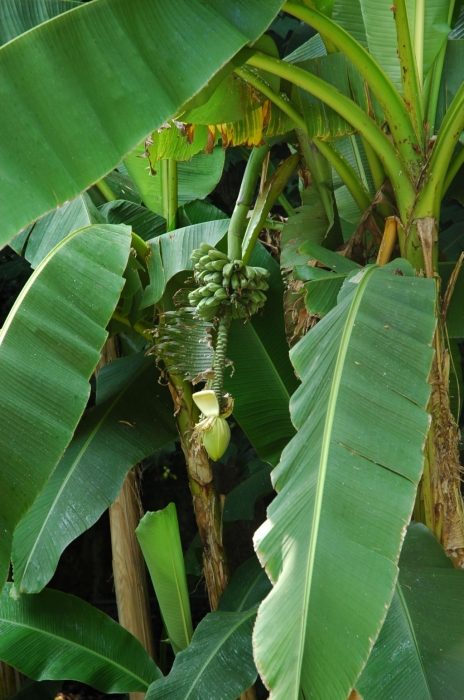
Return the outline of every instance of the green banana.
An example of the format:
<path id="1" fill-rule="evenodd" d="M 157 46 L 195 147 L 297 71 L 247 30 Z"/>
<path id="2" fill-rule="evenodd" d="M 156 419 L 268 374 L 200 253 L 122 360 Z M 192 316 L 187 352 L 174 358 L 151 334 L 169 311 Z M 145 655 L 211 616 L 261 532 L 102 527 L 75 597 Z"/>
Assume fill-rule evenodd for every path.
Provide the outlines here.
<path id="1" fill-rule="evenodd" d="M 226 290 L 222 287 L 219 287 L 214 293 L 215 298 L 222 300 L 224 300 L 228 299 L 228 295 Z"/>
<path id="2" fill-rule="evenodd" d="M 208 254 L 211 260 L 224 260 L 225 262 L 229 262 L 229 259 L 227 255 L 213 248 L 213 249 L 210 250 Z"/>
<path id="3" fill-rule="evenodd" d="M 225 278 L 229 278 L 232 274 L 234 272 L 234 268 L 233 263 L 229 262 L 222 268 L 222 273 Z"/>
<path id="4" fill-rule="evenodd" d="M 209 308 L 212 307 L 216 307 L 220 305 L 221 304 L 221 300 L 214 297 L 215 296 L 211 296 L 207 298 L 205 303 L 205 307 Z"/>
<path id="5" fill-rule="evenodd" d="M 210 245 L 206 243 L 201 243 L 200 245 L 200 249 L 203 254 L 205 254 L 209 252 L 209 251 L 213 249 L 213 246 Z"/>
<path id="6" fill-rule="evenodd" d="M 265 278 L 269 277 L 270 273 L 267 269 L 260 267 L 254 267 L 255 271 L 258 276 Z"/>
<path id="7" fill-rule="evenodd" d="M 237 272 L 234 272 L 231 276 L 230 280 L 232 289 L 235 290 L 239 288 L 240 286 L 240 281 L 239 276 Z"/>

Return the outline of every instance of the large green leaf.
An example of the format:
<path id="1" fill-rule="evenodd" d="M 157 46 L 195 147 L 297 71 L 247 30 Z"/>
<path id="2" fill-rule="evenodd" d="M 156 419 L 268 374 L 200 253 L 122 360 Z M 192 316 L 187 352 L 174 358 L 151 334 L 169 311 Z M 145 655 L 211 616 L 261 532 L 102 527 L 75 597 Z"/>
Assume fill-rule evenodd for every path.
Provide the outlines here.
<path id="1" fill-rule="evenodd" d="M 123 358 L 100 370 L 99 375 L 108 395 L 110 380 L 105 381 L 105 375 L 118 373 L 117 393 L 85 414 L 73 439 L 47 484 L 15 531 L 13 543 L 14 591 L 16 596 L 23 592 L 34 593 L 40 591 L 52 577 L 61 554 L 69 543 L 92 525 L 115 499 L 130 468 L 136 463 L 174 439 L 176 433 L 172 413 L 172 403 L 168 390 L 158 384 L 159 375 L 152 359 L 148 359 L 142 354 Z"/>
<path id="2" fill-rule="evenodd" d="M 293 436 L 294 432 L 289 413 L 289 398 L 298 384 L 288 357 L 288 348 L 284 331 L 282 298 L 283 294 L 283 286 L 279 266 L 261 245 L 256 245 L 249 264 L 266 268 L 270 271 L 268 296 L 262 315 L 255 315 L 250 323 L 244 324 L 238 321 L 232 323 L 229 335 L 228 355 L 234 364 L 234 373 L 232 377 L 226 376 L 225 387 L 234 397 L 234 415 L 262 459 L 272 464 L 276 464 L 284 447 Z"/>
<path id="3" fill-rule="evenodd" d="M 208 614 L 198 625 L 189 647 L 177 655 L 170 674 L 151 685 L 145 700 L 219 700 L 235 700 L 255 682 L 257 673 L 253 659 L 251 637 L 257 607 L 241 612 L 226 612 L 218 611 Z"/>
<path id="4" fill-rule="evenodd" d="M 394 15 L 394 5 L 376 0 L 335 0 L 333 18 L 368 50 L 400 91 L 402 90 L 400 63 L 398 59 L 397 48 L 397 36 Z M 424 77 L 427 73 L 451 30 L 447 22 L 449 4 L 448 0 L 432 0 L 423 4 L 424 22 L 424 34 L 425 40 L 423 45 Z M 407 0 L 408 17 L 411 35 L 414 38 L 414 28 L 416 0 Z"/>
<path id="5" fill-rule="evenodd" d="M 181 205 L 198 198 L 203 199 L 215 188 L 221 177 L 224 165 L 225 153 L 221 147 L 216 147 L 211 154 L 197 154 L 187 161 L 177 163 L 178 183 L 178 203 Z M 124 162 L 127 169 L 136 184 L 146 206 L 158 214 L 163 214 L 162 187 L 161 174 L 159 168 L 155 176 L 151 174 L 148 160 L 141 157 L 144 153 L 145 148 L 143 142 L 126 158 Z"/>
<path id="6" fill-rule="evenodd" d="M 249 474 L 246 479 L 227 494 L 223 510 L 223 518 L 224 522 L 239 520 L 253 520 L 255 513 L 255 504 L 258 499 L 273 492 L 270 476 L 271 466 L 267 463 L 259 459 L 254 459 L 247 466 L 247 470 Z"/>
<path id="7" fill-rule="evenodd" d="M 169 232 L 149 241 L 148 242 L 151 250 L 147 262 L 149 277 L 149 284 L 145 290 L 141 306 L 144 308 L 156 303 L 161 297 L 168 281 L 179 272 L 193 269 L 190 257 L 193 250 L 199 247 L 202 241 L 214 246 L 223 238 L 229 228 L 229 219 L 221 219 L 192 225 Z"/>
<path id="8" fill-rule="evenodd" d="M 282 254 L 280 262 L 283 269 L 291 268 L 297 265 L 304 265 L 311 259 L 310 255 L 301 253 L 301 246 L 308 240 L 321 245 L 328 235 L 333 223 L 329 221 L 321 196 L 315 187 L 309 187 L 303 190 L 302 197 L 303 205 L 297 209 L 295 214 L 288 219 L 283 228 L 281 239 Z M 328 182 L 320 185 L 330 191 L 333 184 Z"/>
<path id="9" fill-rule="evenodd" d="M 464 644 L 464 572 L 456 570 L 438 542 L 430 531 L 422 524 L 414 523 L 409 526 L 400 561 L 400 573 L 395 593 L 384 625 L 366 667 L 356 685 L 364 700 L 389 700 L 393 698 L 407 698 L 411 700 L 461 700 L 464 683 L 464 665 L 462 651 Z"/>
<path id="10" fill-rule="evenodd" d="M 188 647 L 193 633 L 189 599 L 176 508 L 174 503 L 170 503 L 165 509 L 155 512 L 146 513 L 136 529 L 136 535 L 142 550 L 154 587 L 169 640 L 175 654 Z"/>
<path id="11" fill-rule="evenodd" d="M 225 591 L 221 596 L 218 606 L 218 610 L 223 611 L 239 612 L 248 610 L 256 607 L 270 591 L 272 586 L 265 571 L 261 566 L 257 558 L 254 556 L 240 566 L 234 574 Z"/>
<path id="12" fill-rule="evenodd" d="M 72 232 L 90 225 L 104 222 L 104 218 L 95 207 L 87 194 L 79 196 L 38 220 L 33 226 L 26 241 L 22 241 L 22 232 L 10 242 L 10 246 L 17 252 L 23 255 L 30 263 L 34 269 L 48 253 L 62 240 Z M 111 221 L 107 223 L 128 223 L 117 221 Z"/>
<path id="13" fill-rule="evenodd" d="M 271 585 L 267 576 L 255 557 L 239 567 L 220 599 L 218 611 L 208 614 L 197 627 L 189 647 L 177 655 L 169 676 L 154 683 L 147 694 L 147 700 L 230 700 L 234 700 L 255 682 L 257 674 L 252 654 L 251 637 L 257 606 L 269 590 Z"/>
<path id="14" fill-rule="evenodd" d="M 116 224 L 123 223 L 131 226 L 132 230 L 145 241 L 166 232 L 166 221 L 162 216 L 158 215 L 147 208 L 130 201 L 124 200 L 115 200 L 101 206 L 99 210 L 108 223 Z"/>
<path id="15" fill-rule="evenodd" d="M 105 329 L 119 297 L 123 283 L 122 276 L 130 250 L 130 228 L 123 226 L 100 225 L 87 227 L 70 235 L 47 255 L 29 279 L 15 303 L 0 333 L 0 374 L 2 378 L 2 393 L 0 399 L 0 523 L 3 534 L 0 545 L 0 585 L 5 580 L 8 569 L 13 530 L 32 504 L 61 457 L 85 408 L 90 392 L 89 378 L 100 357 L 100 352 L 107 335 Z"/>
<path id="16" fill-rule="evenodd" d="M 464 296 L 464 269 L 461 267 L 455 283 L 446 317 L 447 333 L 450 338 L 464 338 L 464 306 L 463 302 Z M 442 282 L 442 294 L 445 293 L 448 283 L 452 273 L 455 268 L 456 263 L 439 263 L 439 272 Z"/>
<path id="17" fill-rule="evenodd" d="M 113 169 L 137 143 L 176 112 L 182 104 L 203 87 L 216 71 L 246 44 L 257 39 L 282 6 L 282 0 L 254 0 L 253 4 L 241 0 L 233 6 L 209 0 L 177 0 L 175 7 L 146 0 L 97 0 L 81 5 L 23 34 L 0 49 L 0 82 L 2 86 L 2 109 L 0 117 L 0 146 L 2 161 L 0 173 L 2 233 L 0 243 L 6 242 L 20 229 L 43 214 L 76 195 Z"/>
<path id="18" fill-rule="evenodd" d="M 463 81 L 464 67 L 464 38 L 457 40 L 452 40 L 448 41 L 447 45 L 439 96 L 437 104 L 437 113 L 435 123 L 435 130 L 438 130 L 445 114 L 458 90 L 461 86 Z"/>
<path id="19" fill-rule="evenodd" d="M 0 0 L 0 46 L 14 39 L 21 34 L 47 21 L 60 14 L 78 7 L 82 3 L 72 0 Z"/>
<path id="20" fill-rule="evenodd" d="M 106 693 L 120 693 L 146 690 L 150 683 L 163 675 L 137 639 L 106 615 L 74 596 L 48 589 L 34 596 L 23 596 L 17 601 L 9 595 L 10 583 L 0 596 L 0 658 L 35 680 L 71 679 L 87 683 Z"/>
<path id="21" fill-rule="evenodd" d="M 281 462 L 272 474 L 278 495 L 268 509 L 268 519 L 254 536 L 257 552 L 275 586 L 260 608 L 254 632 L 255 657 L 261 673 L 275 700 L 297 700 L 303 696 L 331 700 L 346 700 L 379 632 L 394 589 L 397 573 L 397 563 L 405 525 L 410 517 L 423 462 L 422 447 L 429 423 L 426 407 L 430 391 L 427 379 L 433 353 L 430 346 L 435 326 L 433 281 L 417 279 L 409 263 L 398 261 L 384 267 L 373 266 L 351 273 L 340 293 L 338 305 L 294 347 L 290 356 L 302 383 L 291 400 L 291 418 L 299 431 L 283 452 Z M 403 275 L 396 274 L 400 264 Z"/>

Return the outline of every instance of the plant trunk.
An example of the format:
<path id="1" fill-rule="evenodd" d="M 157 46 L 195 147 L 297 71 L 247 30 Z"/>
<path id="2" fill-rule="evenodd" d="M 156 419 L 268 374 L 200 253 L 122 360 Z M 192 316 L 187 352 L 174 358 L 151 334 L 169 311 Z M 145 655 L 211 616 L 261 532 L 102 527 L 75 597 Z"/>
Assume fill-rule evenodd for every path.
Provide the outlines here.
<path id="1" fill-rule="evenodd" d="M 211 610 L 216 610 L 220 596 L 227 586 L 228 580 L 228 569 L 226 555 L 222 540 L 222 516 L 220 499 L 214 484 L 212 467 L 205 450 L 197 441 L 192 438 L 196 420 L 195 416 L 190 384 L 170 374 L 170 381 L 169 386 L 174 403 L 178 430 L 187 466 L 190 487 L 193 499 L 193 505 L 203 550 L 203 569 Z"/>
<path id="2" fill-rule="evenodd" d="M 138 496 L 136 472 L 132 469 L 128 475 L 117 498 L 109 508 L 113 562 L 113 571 L 118 611 L 118 616 L 120 624 L 138 639 L 153 659 L 155 657 L 147 585 L 145 565 L 141 550 L 135 535 L 135 530 L 139 523 L 142 515 L 142 511 Z M 145 693 L 130 693 L 130 700 L 141 700 L 145 697 Z"/>
<path id="3" fill-rule="evenodd" d="M 115 501 L 109 509 L 112 550 L 113 573 L 118 612 L 119 623 L 139 640 L 151 657 L 155 659 L 155 650 L 153 640 L 145 563 L 135 534 L 135 530 L 143 514 L 138 494 L 136 470 L 134 469 L 129 472 Z M 116 338 L 112 337 L 105 343 L 98 369 L 117 358 L 119 354 Z M 145 693 L 134 692 L 129 694 L 130 700 L 144 700 Z"/>
<path id="4" fill-rule="evenodd" d="M 21 681 L 19 672 L 13 667 L 2 661 L 0 661 L 0 700 L 6 700 L 16 693 L 20 689 Z"/>
<path id="5" fill-rule="evenodd" d="M 450 356 L 446 346 L 446 310 L 439 301 L 437 307 L 438 323 L 433 342 L 435 353 L 430 376 L 431 392 L 428 408 L 432 421 L 425 447 L 424 473 L 418 492 L 414 514 L 415 519 L 422 521 L 432 530 L 457 568 L 464 568 L 464 517 L 462 497 L 460 489 L 461 471 L 458 448 L 460 432 L 450 408 L 449 387 Z M 437 276 L 437 237 L 436 222 L 431 216 L 416 220 L 417 236 L 424 262 L 423 268 L 427 277 L 436 277 L 438 293 L 440 293 L 439 280 Z"/>
<path id="6" fill-rule="evenodd" d="M 457 568 L 464 568 L 464 521 L 462 497 L 460 489 L 461 479 L 461 469 L 458 449 L 459 429 L 450 409 L 449 396 L 449 374 L 450 358 L 443 342 L 444 337 L 442 327 L 438 327 L 434 338 L 435 353 L 430 380 L 432 390 L 428 408 L 433 420 L 426 444 L 424 473 L 414 516 L 424 522 L 434 533 Z"/>

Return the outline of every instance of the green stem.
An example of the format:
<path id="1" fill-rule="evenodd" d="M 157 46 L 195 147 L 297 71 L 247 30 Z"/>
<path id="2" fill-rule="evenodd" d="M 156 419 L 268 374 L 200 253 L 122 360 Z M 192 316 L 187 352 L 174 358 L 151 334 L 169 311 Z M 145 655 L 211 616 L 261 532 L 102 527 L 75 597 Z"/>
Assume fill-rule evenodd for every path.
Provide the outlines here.
<path id="1" fill-rule="evenodd" d="M 286 213 L 288 217 L 292 216 L 296 213 L 294 209 L 284 194 L 281 194 L 278 199 L 279 204 L 280 204 Z M 250 154 L 249 150 L 244 147 L 240 147 L 240 151 L 247 162 Z M 268 174 L 272 175 L 275 169 L 270 160 L 269 159 L 268 166 Z"/>
<path id="2" fill-rule="evenodd" d="M 307 23 L 322 34 L 326 34 L 354 65 L 366 81 L 369 87 L 376 96 L 383 110 L 391 131 L 393 139 L 400 155 L 410 171 L 416 176 L 420 170 L 420 156 L 415 151 L 413 147 L 418 145 L 414 128 L 408 111 L 400 95 L 390 79 L 365 49 L 345 30 L 323 14 L 317 11 L 293 2 L 286 2 L 282 9 L 292 15 Z M 348 123 L 353 122 L 347 117 Z"/>
<path id="3" fill-rule="evenodd" d="M 267 218 L 264 223 L 264 227 L 268 229 L 275 230 L 282 230 L 284 225 L 283 222 L 277 221 Z"/>
<path id="4" fill-rule="evenodd" d="M 364 213 L 371 205 L 372 199 L 370 194 L 363 184 L 360 178 L 354 169 L 336 148 L 325 142 L 319 139 L 314 139 L 314 143 L 320 152 L 333 167 L 347 187 L 361 212 Z"/>
<path id="5" fill-rule="evenodd" d="M 141 335 L 147 340 L 151 343 L 153 340 L 153 335 L 148 330 L 153 326 L 140 321 L 132 325 L 127 317 L 122 315 L 117 309 L 113 311 L 112 318 L 113 319 L 125 325 L 134 330 Z"/>
<path id="6" fill-rule="evenodd" d="M 382 164 L 377 155 L 370 145 L 365 139 L 361 137 L 365 153 L 367 158 L 373 181 L 376 194 L 380 191 L 386 180 L 386 174 Z M 377 210 L 381 216 L 385 219 L 393 213 L 392 205 L 391 206 L 385 202 L 377 203 Z"/>
<path id="7" fill-rule="evenodd" d="M 311 180 L 318 192 L 326 214 L 328 221 L 332 221 L 334 213 L 333 200 L 332 175 L 330 165 L 324 157 L 322 152 L 313 141 L 310 140 L 305 129 L 295 128 L 302 155 L 311 175 Z"/>
<path id="8" fill-rule="evenodd" d="M 162 198 L 163 217 L 165 218 L 168 226 L 169 226 L 169 161 L 163 158 L 160 163 L 161 190 Z"/>
<path id="9" fill-rule="evenodd" d="M 423 64 L 424 42 L 425 5 L 424 0 L 416 0 L 415 5 L 414 45 L 414 51 L 416 62 L 419 85 L 422 85 L 423 79 Z M 397 10 L 399 5 L 404 5 L 404 0 L 400 0 L 400 2 L 395 2 Z M 407 13 L 405 18 L 407 23 Z"/>
<path id="10" fill-rule="evenodd" d="M 219 318 L 217 330 L 217 334 L 213 365 L 214 376 L 213 383 L 213 389 L 220 407 L 222 408 L 223 402 L 224 368 L 225 368 L 229 327 L 230 327 L 230 317 Z"/>
<path id="11" fill-rule="evenodd" d="M 442 191 L 442 198 L 444 197 L 452 182 L 455 177 L 460 169 L 464 164 L 464 146 L 462 146 L 458 152 L 454 156 L 449 166 L 444 183 Z"/>
<path id="12" fill-rule="evenodd" d="M 319 150 L 334 168 L 345 183 L 363 213 L 371 204 L 371 197 L 355 171 L 339 152 L 329 144 L 316 138 L 312 140 Z M 235 70 L 237 74 L 252 85 L 266 96 L 294 121 L 298 136 L 298 129 L 307 136 L 307 128 L 305 120 L 290 100 L 286 99 L 274 91 L 269 85 L 253 72 L 243 67 Z M 321 196 L 326 213 L 330 219 L 333 214 L 333 208 L 330 193 L 318 184 L 322 177 L 318 178 L 318 168 L 314 157 L 308 151 L 305 156 L 309 169 L 314 176 L 316 185 Z"/>
<path id="13" fill-rule="evenodd" d="M 464 128 L 464 82 L 456 94 L 442 122 L 427 169 L 425 184 L 419 194 L 416 206 L 414 210 L 414 217 L 419 218 L 427 216 L 437 216 L 437 209 L 441 201 L 443 188 L 446 181 L 446 176 L 455 147 Z"/>
<path id="14" fill-rule="evenodd" d="M 409 179 L 393 145 L 388 138 L 372 119 L 355 103 L 326 82 L 298 67 L 255 52 L 248 60 L 248 64 L 268 71 L 283 78 L 314 95 L 330 106 L 337 112 L 361 134 L 377 153 L 389 176 L 396 193 L 397 203 L 401 218 L 406 220 L 415 198 L 415 188 Z"/>
<path id="15" fill-rule="evenodd" d="M 403 98 L 411 118 L 417 139 L 424 151 L 425 145 L 423 122 L 422 83 L 423 43 L 424 20 L 422 0 L 416 0 L 415 49 L 413 49 L 408 14 L 406 6 L 406 0 L 395 0 L 396 9 L 394 13 L 398 40 L 398 53 L 400 61 L 401 75 L 403 90 Z M 418 54 L 418 43 L 420 43 L 420 50 Z M 418 7 L 420 16 L 418 20 Z"/>
<path id="16" fill-rule="evenodd" d="M 247 215 L 253 203 L 254 194 L 258 180 L 261 174 L 262 166 L 265 158 L 270 149 L 270 145 L 266 144 L 258 148 L 254 148 L 248 160 L 235 207 L 231 217 L 228 233 L 228 257 L 232 260 L 237 260 L 242 258 L 242 243 L 247 225 Z"/>
<path id="17" fill-rule="evenodd" d="M 380 190 L 384 183 L 386 178 L 386 174 L 382 164 L 375 151 L 365 139 L 361 137 L 364 149 L 371 173 L 376 193 Z"/>
<path id="18" fill-rule="evenodd" d="M 175 230 L 177 227 L 178 192 L 177 161 L 173 159 L 168 159 L 168 208 L 167 231 Z"/>
<path id="19" fill-rule="evenodd" d="M 95 183 L 95 185 L 107 201 L 115 201 L 117 198 L 109 186 L 103 178 Z"/>

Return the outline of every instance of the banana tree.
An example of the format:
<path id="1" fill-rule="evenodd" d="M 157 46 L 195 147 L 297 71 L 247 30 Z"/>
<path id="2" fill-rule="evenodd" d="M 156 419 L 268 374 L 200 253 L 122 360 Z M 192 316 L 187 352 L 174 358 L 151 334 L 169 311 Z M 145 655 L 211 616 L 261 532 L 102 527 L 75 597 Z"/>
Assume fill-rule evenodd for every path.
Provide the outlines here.
<path id="1" fill-rule="evenodd" d="M 38 105 L 27 131 L 47 153 L 21 162 L 29 198 L 26 208 L 11 196 L 4 212 L 4 241 L 21 227 L 106 174 L 146 133 L 172 117 L 176 120 L 127 157 L 116 176 L 132 175 L 141 200 L 166 219 L 169 233 L 142 238 L 126 224 L 156 221 L 139 202 L 108 204 L 95 213 L 85 197 L 70 204 L 88 219 L 55 246 L 53 223 L 25 232 L 20 240 L 25 254 L 36 236 L 34 272 L 3 329 L 0 357 L 9 380 L 2 405 L 6 472 L 5 526 L 13 534 L 14 584 L 2 595 L 3 658 L 35 678 L 61 678 L 69 662 L 48 663 L 54 651 L 50 628 L 71 657 L 79 649 L 74 675 L 111 692 L 149 690 L 149 697 L 218 697 L 236 698 L 255 680 L 250 640 L 257 607 L 268 589 L 254 569 L 229 584 L 221 538 L 221 512 L 207 453 L 218 459 L 228 438 L 227 416 L 231 409 L 261 457 L 274 466 L 273 483 L 278 493 L 255 539 L 256 551 L 273 585 L 254 626 L 254 659 L 272 698 L 346 698 L 354 686 L 375 693 L 374 664 L 361 676 L 397 586 L 406 619 L 413 619 L 397 585 L 398 559 L 422 471 L 425 442 L 427 472 L 415 510 L 460 562 L 461 541 L 448 535 L 462 525 L 456 468 L 456 430 L 448 408 L 443 318 L 436 301 L 438 262 L 437 220 L 442 196 L 462 163 L 462 87 L 457 86 L 445 47 L 454 8 L 446 1 L 427 15 L 421 3 L 391 7 L 367 2 L 285 3 L 284 11 L 311 25 L 319 34 L 282 61 L 269 39 L 257 38 L 282 5 L 253 2 L 242 15 L 208 2 L 199 7 L 179 2 L 175 15 L 138 2 L 136 8 L 95 1 L 45 23 L 0 48 L 0 62 L 11 97 L 1 138 L 11 154 L 21 109 L 21 89 Z M 212 607 L 220 606 L 192 635 L 188 623 L 172 673 L 165 679 L 143 651 L 96 613 L 43 589 L 63 548 L 113 501 L 129 466 L 172 438 L 175 425 L 167 394 L 157 387 L 154 364 L 140 355 L 121 359 L 101 375 L 97 404 L 76 427 L 88 396 L 88 378 L 97 361 L 110 316 L 110 332 L 136 331 L 144 343 L 150 340 L 155 305 L 161 314 L 154 345 L 168 376 L 205 553 L 204 565 Z M 267 145 L 253 150 L 233 215 L 177 229 L 181 159 L 218 142 L 249 143 L 294 129 L 287 139 L 297 151 L 266 180 L 247 222 L 258 177 L 267 170 Z M 305 286 L 307 309 L 320 320 L 290 353 L 298 384 L 285 351 L 282 283 L 278 266 L 257 242 L 258 234 L 298 160 L 308 187 L 302 208 L 283 228 L 281 265 Z M 41 79 L 51 86 L 59 79 L 90 90 L 92 110 L 84 98 L 61 127 L 50 129 L 44 109 L 62 110 L 72 90 L 42 96 L 24 63 L 24 51 L 41 58 Z M 110 81 L 95 58 L 97 29 L 104 21 L 108 66 L 118 66 L 118 81 Z M 118 443 L 117 475 L 105 473 L 100 457 L 109 435 Z M 397 597 L 393 606 L 378 644 L 394 646 Z M 89 512 L 81 510 L 86 473 L 98 484 Z M 83 646 L 69 622 L 78 613 L 92 631 Z M 61 42 L 69 31 L 87 59 L 79 62 Z M 6 186 L 20 173 L 14 155 L 7 157 Z M 28 661 L 20 648 L 25 633 L 34 637 L 34 653 Z M 213 55 L 197 49 L 214 23 Z M 235 376 L 223 378 L 226 351 L 235 363 Z M 184 595 L 177 597 L 177 618 L 187 615 Z M 82 346 L 76 380 L 69 364 Z M 187 270 L 195 278 L 185 286 L 176 275 Z M 214 349 L 199 343 L 212 328 Z M 206 394 L 191 387 L 198 377 L 206 382 Z M 122 85 L 130 88 L 133 99 L 121 102 Z M 48 57 L 45 46 L 53 46 L 61 65 Z M 112 199 L 109 178 L 98 187 Z M 69 152 L 67 161 L 57 158 L 64 142 Z M 442 308 L 449 308 L 455 273 Z M 171 587 L 155 585 L 160 600 Z M 3 557 L 6 572 L 10 551 L 6 540 Z M 173 88 L 169 77 L 175 64 L 178 79 Z M 42 163 L 41 178 L 32 177 L 37 162 Z M 397 259 L 385 266 L 394 250 L 398 233 Z M 418 651 L 418 664 L 426 664 L 428 654 Z M 332 252 L 347 238 L 342 256 Z M 94 295 L 94 278 L 105 292 Z M 182 36 L 183 54 L 173 49 Z M 171 581 L 183 578 L 177 565 Z M 235 95 L 225 110 L 224 95 Z M 244 663 L 236 669 L 237 649 Z M 31 379 L 40 370 L 41 386 Z M 197 91 L 218 71 L 205 90 Z"/>

